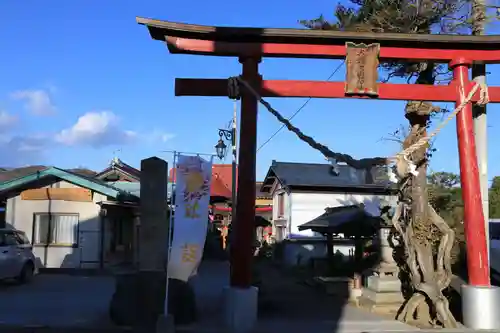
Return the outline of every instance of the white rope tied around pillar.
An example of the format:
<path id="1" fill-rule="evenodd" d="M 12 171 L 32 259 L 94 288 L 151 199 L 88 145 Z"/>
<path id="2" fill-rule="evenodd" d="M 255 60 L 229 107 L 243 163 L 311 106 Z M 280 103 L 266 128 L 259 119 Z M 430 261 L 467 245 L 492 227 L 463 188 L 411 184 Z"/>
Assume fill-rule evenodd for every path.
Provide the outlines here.
<path id="1" fill-rule="evenodd" d="M 462 103 L 453 111 L 428 135 L 421 138 L 416 142 L 396 155 L 392 160 L 395 162 L 402 158 L 408 165 L 410 173 L 416 176 L 418 174 L 417 169 L 414 163 L 412 163 L 408 157 L 413 153 L 424 146 L 444 128 L 451 120 L 455 118 L 458 113 L 471 101 L 477 91 L 480 90 L 478 104 L 483 106 L 489 102 L 489 95 L 487 85 L 483 82 L 479 82 L 474 78 L 475 83 L 468 95 L 466 97 L 462 87 L 460 90 L 462 97 Z"/>

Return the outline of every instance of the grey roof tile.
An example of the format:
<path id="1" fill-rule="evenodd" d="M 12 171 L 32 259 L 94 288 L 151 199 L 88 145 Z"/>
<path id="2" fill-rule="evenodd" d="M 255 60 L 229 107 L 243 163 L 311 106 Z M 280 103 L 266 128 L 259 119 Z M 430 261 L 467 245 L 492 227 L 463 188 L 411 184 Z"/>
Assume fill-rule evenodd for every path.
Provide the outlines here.
<path id="1" fill-rule="evenodd" d="M 385 188 L 391 186 L 387 174 L 385 167 L 373 168 L 372 170 L 373 182 L 369 183 L 366 180 L 366 170 L 357 170 L 347 165 L 337 165 L 338 174 L 335 173 L 331 164 L 298 163 L 284 162 L 277 162 L 273 161 L 270 171 L 275 174 L 283 185 L 288 186 L 308 186 L 331 187 L 372 187 Z"/>

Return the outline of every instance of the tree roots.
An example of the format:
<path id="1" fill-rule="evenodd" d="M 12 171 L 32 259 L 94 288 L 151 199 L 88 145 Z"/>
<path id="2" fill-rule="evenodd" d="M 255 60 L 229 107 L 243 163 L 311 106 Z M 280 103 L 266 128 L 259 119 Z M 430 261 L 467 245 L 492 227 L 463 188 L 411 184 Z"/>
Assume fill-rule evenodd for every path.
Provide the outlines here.
<path id="1" fill-rule="evenodd" d="M 446 328 L 455 328 L 459 326 L 449 309 L 449 303 L 442 291 L 449 286 L 452 277 L 451 266 L 451 251 L 455 237 L 454 232 L 428 203 L 428 217 L 430 223 L 438 229 L 441 235 L 436 256 L 433 253 L 431 244 L 414 233 L 415 227 L 409 217 L 407 204 L 400 201 L 392 221 L 394 226 L 401 236 L 405 247 L 406 257 L 406 264 L 411 273 L 411 283 L 414 293 L 406 302 L 398 315 L 397 319 L 406 322 L 410 322 L 422 326 L 442 326 Z M 427 231 L 432 226 L 428 224 Z"/>

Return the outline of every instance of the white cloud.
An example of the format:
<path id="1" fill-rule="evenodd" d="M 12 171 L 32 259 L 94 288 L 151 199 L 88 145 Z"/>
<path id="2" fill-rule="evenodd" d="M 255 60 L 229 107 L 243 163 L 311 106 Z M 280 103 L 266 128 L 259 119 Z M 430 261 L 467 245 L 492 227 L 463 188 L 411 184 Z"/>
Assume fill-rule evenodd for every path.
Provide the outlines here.
<path id="1" fill-rule="evenodd" d="M 6 111 L 0 111 L 0 132 L 2 132 L 10 130 L 13 125 L 17 123 L 18 119 L 18 117 L 10 114 Z"/>
<path id="2" fill-rule="evenodd" d="M 56 141 L 66 145 L 87 145 L 97 148 L 109 145 L 114 145 L 127 144 L 137 137 L 137 133 L 133 131 L 124 130 L 119 127 L 119 118 L 113 112 L 107 111 L 89 112 L 79 117 L 76 123 L 71 127 L 63 130 L 57 134 Z"/>
<path id="3" fill-rule="evenodd" d="M 175 137 L 175 134 L 170 133 L 158 130 L 156 130 L 151 133 L 151 134 L 147 136 L 148 141 L 155 143 L 159 142 L 161 143 L 165 143 L 168 141 L 169 141 Z"/>
<path id="4" fill-rule="evenodd" d="M 33 164 L 38 164 L 43 163 L 44 157 L 44 151 L 47 147 L 50 140 L 46 137 L 42 136 L 16 136 L 12 137 L 0 136 L 0 167 L 12 167 L 23 166 Z"/>
<path id="5" fill-rule="evenodd" d="M 163 142 L 163 143 L 168 141 L 175 137 L 175 135 L 170 133 L 162 133 L 160 137 L 160 141 Z"/>
<path id="6" fill-rule="evenodd" d="M 43 159 L 43 151 L 49 141 L 49 138 L 38 135 L 15 135 L 13 136 L 8 134 L 19 120 L 17 116 L 11 114 L 6 111 L 0 111 L 0 167 L 9 167 L 40 163 Z"/>
<path id="7" fill-rule="evenodd" d="M 46 85 L 47 89 L 50 93 L 51 94 L 53 95 L 59 92 L 59 88 L 55 85 L 51 83 L 47 83 Z"/>
<path id="8" fill-rule="evenodd" d="M 98 149 L 107 146 L 113 145 L 118 146 L 130 144 L 136 142 L 155 145 L 164 143 L 172 139 L 175 135 L 167 132 L 158 130 L 139 132 L 124 129 L 118 116 L 110 111 L 98 111 L 88 112 L 80 116 L 72 126 L 55 132 L 38 135 L 28 132 L 22 128 L 23 123 L 27 124 L 29 120 L 21 122 L 18 116 L 0 109 L 0 167 L 15 167 L 33 164 L 47 164 L 48 150 L 57 155 L 59 146 L 87 146 Z M 12 93 L 10 97 L 24 103 L 27 110 L 34 115 L 44 115 L 53 114 L 56 110 L 51 97 L 56 91 L 55 87 L 50 86 L 45 89 L 33 90 L 23 90 Z M 43 129 L 43 123 L 38 127 Z M 12 131 L 16 125 L 16 132 Z M 50 121 L 42 119 L 38 121 Z"/>
<path id="9" fill-rule="evenodd" d="M 47 91 L 38 89 L 39 90 L 25 90 L 17 91 L 11 94 L 11 97 L 16 100 L 21 100 L 25 102 L 25 108 L 31 112 L 36 115 L 48 115 L 53 114 L 56 110 L 56 108 L 49 93 Z"/>

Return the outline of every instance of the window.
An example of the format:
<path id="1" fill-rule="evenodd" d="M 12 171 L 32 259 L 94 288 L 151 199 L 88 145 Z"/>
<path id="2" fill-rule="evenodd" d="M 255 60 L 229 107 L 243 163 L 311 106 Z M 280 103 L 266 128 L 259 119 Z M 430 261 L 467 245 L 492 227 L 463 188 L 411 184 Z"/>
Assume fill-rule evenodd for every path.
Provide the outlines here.
<path id="1" fill-rule="evenodd" d="M 284 202 L 285 197 L 285 193 L 281 193 L 279 194 L 278 195 L 278 218 L 280 218 L 284 217 L 285 213 L 284 215 L 285 208 L 284 206 L 285 202 Z"/>
<path id="2" fill-rule="evenodd" d="M 5 244 L 9 246 L 14 246 L 21 245 L 18 240 L 13 233 L 6 233 L 5 236 Z"/>
<path id="3" fill-rule="evenodd" d="M 52 214 L 42 213 L 40 214 L 35 214 L 33 236 L 33 243 L 36 245 L 50 245 L 71 246 L 75 246 L 77 243 L 78 227 L 79 218 L 78 214 Z"/>
<path id="4" fill-rule="evenodd" d="M 2 232 L 0 235 L 0 246 L 15 246 L 20 245 L 20 244 L 15 236 L 12 232 Z"/>
<path id="5" fill-rule="evenodd" d="M 17 240 L 19 244 L 23 245 L 30 244 L 30 241 L 24 232 L 20 231 L 16 231 L 13 233 Z"/>

